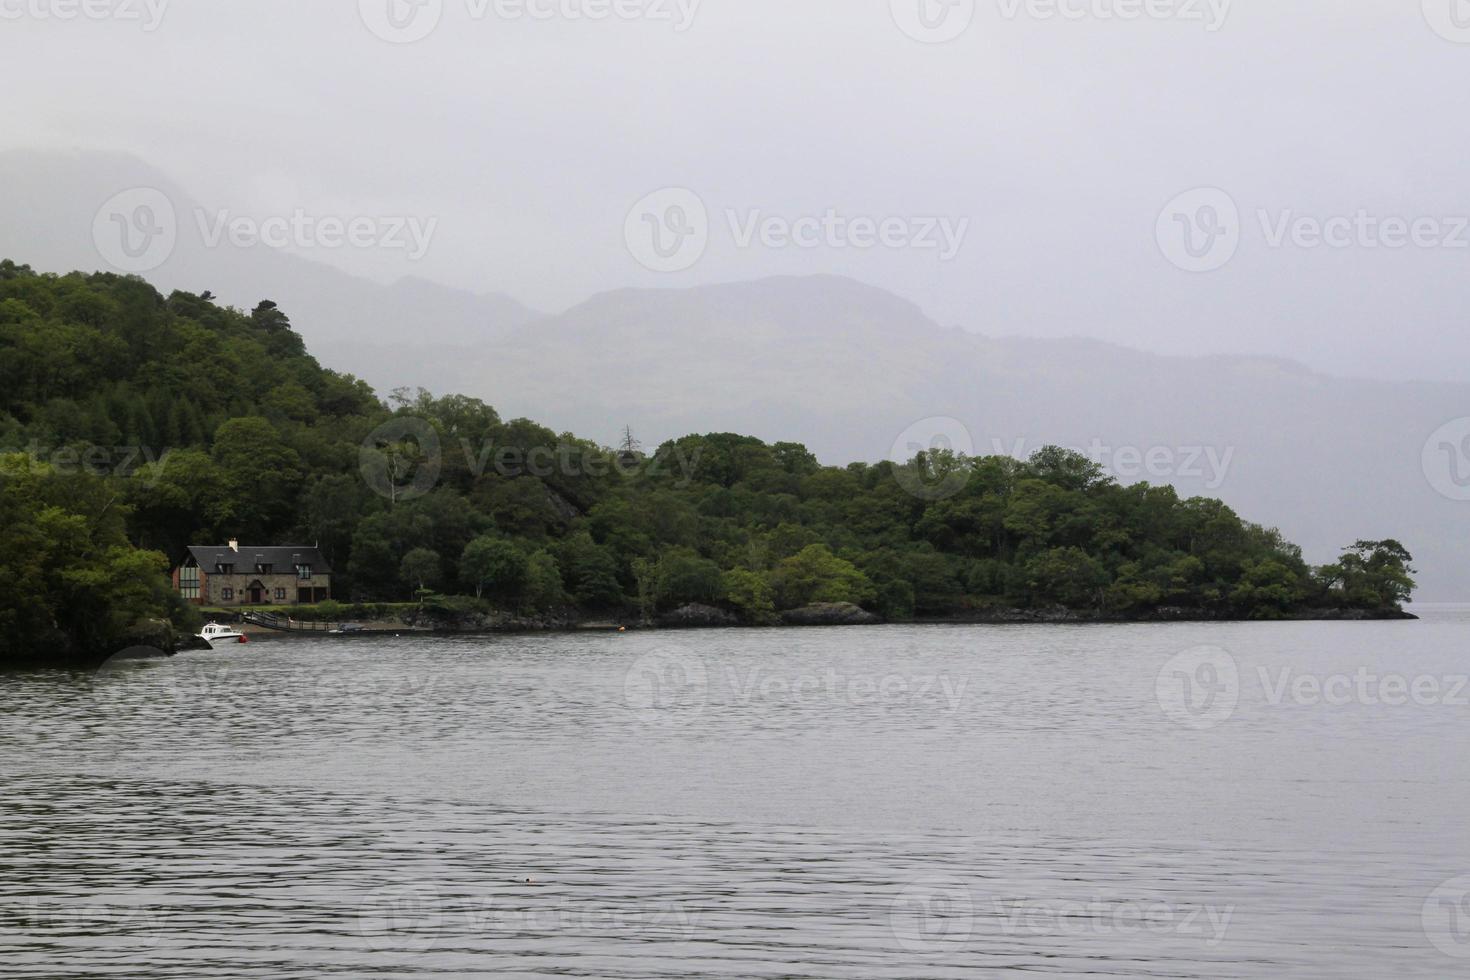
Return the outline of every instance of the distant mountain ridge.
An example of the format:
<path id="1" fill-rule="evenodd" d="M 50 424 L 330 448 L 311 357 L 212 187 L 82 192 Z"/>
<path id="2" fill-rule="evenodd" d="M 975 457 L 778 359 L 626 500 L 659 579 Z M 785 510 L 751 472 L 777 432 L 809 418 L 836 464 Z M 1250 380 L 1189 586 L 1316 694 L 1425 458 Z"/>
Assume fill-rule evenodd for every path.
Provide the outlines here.
<path id="1" fill-rule="evenodd" d="M 731 431 L 804 442 L 826 462 L 881 459 L 932 418 L 953 419 L 976 453 L 1024 453 L 1049 443 L 1103 450 L 1122 480 L 1173 483 L 1182 493 L 1218 496 L 1253 518 L 1276 524 L 1318 563 L 1337 556 L 1350 533 L 1400 538 L 1417 554 L 1424 600 L 1470 598 L 1470 555 L 1463 540 L 1470 505 L 1438 491 L 1424 471 L 1425 444 L 1446 422 L 1470 415 L 1470 384 L 1353 380 L 1324 376 L 1291 361 L 1244 356 L 1188 358 L 1149 354 L 1095 340 L 1052 340 L 987 336 L 937 324 L 914 303 L 876 287 L 835 276 L 786 277 L 675 289 L 625 289 L 602 293 L 555 316 L 538 314 L 504 294 L 467 292 L 409 277 L 388 287 L 273 249 L 199 248 L 184 235 L 170 260 L 144 277 L 164 288 L 209 289 L 245 309 L 264 297 L 277 301 L 324 364 L 362 377 L 384 393 L 399 385 L 475 395 L 502 411 L 611 443 L 626 423 L 647 445 L 692 432 Z M 104 267 L 90 236 L 95 209 L 120 187 L 155 185 L 182 203 L 189 199 L 162 176 L 129 156 L 1 153 L 0 252 L 52 271 Z"/>
<path id="2" fill-rule="evenodd" d="M 11 151 L 0 153 L 0 185 L 7 189 L 0 207 L 0 253 L 45 270 L 109 268 L 93 240 L 93 225 L 99 208 L 117 193 L 136 188 L 154 188 L 166 197 L 175 210 L 178 239 L 167 259 L 142 275 L 162 290 L 210 291 L 223 302 L 248 310 L 264 298 L 275 302 L 294 319 L 313 350 L 342 370 L 371 379 L 377 366 L 396 363 L 422 345 L 471 345 L 519 327 L 541 315 L 504 293 L 476 293 L 409 276 L 387 285 L 351 275 L 325 263 L 262 245 L 241 247 L 223 236 L 210 246 L 195 217 L 204 209 L 168 177 L 134 157 L 118 153 Z"/>
<path id="3" fill-rule="evenodd" d="M 970 449 L 979 454 L 1027 454 L 1047 444 L 1062 444 L 1098 456 L 1125 482 L 1171 483 L 1186 495 L 1212 495 L 1280 528 L 1316 561 L 1326 560 L 1360 531 L 1402 538 L 1417 555 L 1426 599 L 1470 595 L 1470 564 L 1462 536 L 1470 505 L 1441 495 L 1425 474 L 1421 457 L 1428 438 L 1448 421 L 1470 413 L 1470 385 L 1369 381 L 1328 377 L 1289 360 L 1241 356 L 1186 358 L 1143 353 L 1100 341 L 988 337 L 938 325 L 911 303 L 861 283 L 825 276 L 775 279 L 680 290 L 624 290 L 603 294 L 445 364 L 435 386 L 484 396 L 502 410 L 610 442 L 625 423 L 649 443 L 690 432 L 737 431 L 765 438 L 802 440 L 826 462 L 873 461 L 904 450 L 917 432 L 955 432 L 945 418 L 958 423 Z"/>

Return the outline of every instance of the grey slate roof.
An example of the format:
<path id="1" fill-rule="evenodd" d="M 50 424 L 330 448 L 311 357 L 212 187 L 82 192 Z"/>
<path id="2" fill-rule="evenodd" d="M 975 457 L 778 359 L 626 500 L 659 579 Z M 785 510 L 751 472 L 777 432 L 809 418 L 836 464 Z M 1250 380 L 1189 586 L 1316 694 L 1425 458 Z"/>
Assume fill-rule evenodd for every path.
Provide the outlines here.
<path id="1" fill-rule="evenodd" d="M 237 553 L 224 545 L 189 546 L 189 552 L 199 566 L 207 573 L 212 573 L 218 564 L 233 564 L 239 574 L 252 573 L 258 563 L 272 565 L 275 574 L 291 574 L 297 564 L 310 565 L 314 574 L 330 574 L 332 570 L 318 548 L 310 546 L 253 546 L 241 544 Z"/>

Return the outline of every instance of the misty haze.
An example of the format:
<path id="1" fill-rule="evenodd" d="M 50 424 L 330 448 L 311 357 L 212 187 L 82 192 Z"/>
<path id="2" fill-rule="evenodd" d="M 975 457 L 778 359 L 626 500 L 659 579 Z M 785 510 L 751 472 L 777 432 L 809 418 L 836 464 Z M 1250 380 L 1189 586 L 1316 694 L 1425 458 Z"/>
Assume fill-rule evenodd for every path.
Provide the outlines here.
<path id="1" fill-rule="evenodd" d="M 0 874 L 0 950 L 11 976 L 243 976 L 952 977 L 983 975 L 1441 978 L 1470 958 L 1469 774 L 1470 216 L 1462 95 L 1470 78 L 1470 3 L 1300 0 L 403 0 L 0 0 L 0 417 Z"/>

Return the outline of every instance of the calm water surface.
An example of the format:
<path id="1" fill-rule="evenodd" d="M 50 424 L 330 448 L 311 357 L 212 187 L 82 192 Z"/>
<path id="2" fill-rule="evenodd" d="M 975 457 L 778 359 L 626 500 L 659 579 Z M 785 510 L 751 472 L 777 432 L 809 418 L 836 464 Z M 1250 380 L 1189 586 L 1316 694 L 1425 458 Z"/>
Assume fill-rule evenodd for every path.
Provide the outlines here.
<path id="1" fill-rule="evenodd" d="M 112 664 L 96 674 L 39 673 L 0 675 L 0 970 L 7 977 L 589 976 L 594 977 L 971 977 L 1016 972 L 1055 976 L 1451 978 L 1470 968 L 1470 610 L 1437 606 L 1420 623 L 886 628 L 458 639 L 392 638 L 260 642 L 153 663 Z"/>

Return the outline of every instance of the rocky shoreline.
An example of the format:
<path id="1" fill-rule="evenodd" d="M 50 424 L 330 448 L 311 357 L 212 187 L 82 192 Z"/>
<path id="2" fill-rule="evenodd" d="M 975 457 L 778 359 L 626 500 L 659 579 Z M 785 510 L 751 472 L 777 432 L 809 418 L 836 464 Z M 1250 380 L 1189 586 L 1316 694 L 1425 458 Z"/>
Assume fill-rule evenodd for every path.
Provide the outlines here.
<path id="1" fill-rule="evenodd" d="M 773 623 L 748 624 L 727 610 L 693 603 L 664 614 L 649 622 L 616 619 L 589 621 L 570 613 L 544 617 L 523 617 L 500 613 L 445 613 L 426 610 L 403 617 L 402 624 L 411 630 L 441 634 L 462 634 L 637 629 L 683 630 L 728 628 L 870 626 L 887 624 L 887 619 L 849 603 L 823 603 L 781 612 Z M 1176 623 L 1193 622 L 1250 622 L 1183 608 L 1163 608 L 1144 614 L 1120 615 L 1089 610 L 1009 608 L 914 618 L 894 625 L 991 625 Z M 1320 609 L 1299 611 L 1274 621 L 1371 621 L 1418 620 L 1416 615 L 1401 611 Z"/>
<path id="2" fill-rule="evenodd" d="M 824 603 L 786 611 L 767 624 L 747 624 L 726 609 L 696 604 L 675 609 L 650 622 L 618 618 L 588 620 L 570 609 L 558 614 L 528 617 L 499 612 L 475 613 L 415 610 L 394 621 L 364 623 L 361 631 L 334 635 L 323 631 L 281 632 L 245 625 L 240 628 L 255 640 L 324 640 L 383 635 L 462 636 L 527 633 L 801 627 L 873 626 L 890 624 L 880 616 L 849 603 Z M 1079 625 L 1252 622 L 1180 608 L 1161 608 L 1150 613 L 1124 616 L 1093 611 L 1006 608 L 968 611 L 945 616 L 919 617 L 890 625 Z M 147 656 L 170 657 L 183 651 L 211 649 L 207 643 L 162 621 L 148 621 L 130 631 L 127 648 L 111 655 L 139 659 Z M 1353 622 L 1418 620 L 1419 616 L 1399 610 L 1378 611 L 1324 609 L 1300 611 L 1272 622 L 1290 621 Z M 112 658 L 105 656 L 68 655 L 18 662 L 15 666 L 93 667 Z"/>

